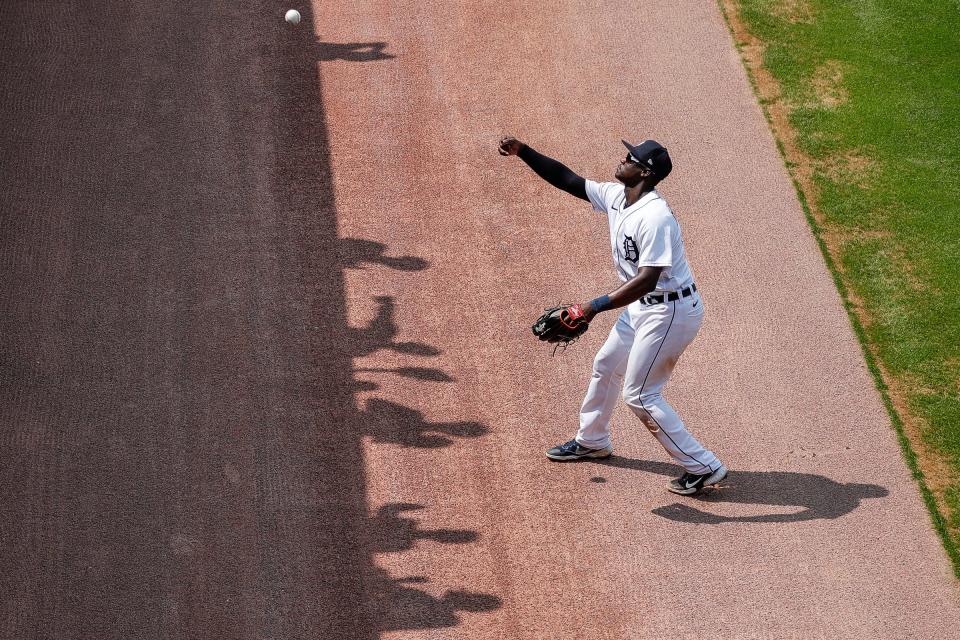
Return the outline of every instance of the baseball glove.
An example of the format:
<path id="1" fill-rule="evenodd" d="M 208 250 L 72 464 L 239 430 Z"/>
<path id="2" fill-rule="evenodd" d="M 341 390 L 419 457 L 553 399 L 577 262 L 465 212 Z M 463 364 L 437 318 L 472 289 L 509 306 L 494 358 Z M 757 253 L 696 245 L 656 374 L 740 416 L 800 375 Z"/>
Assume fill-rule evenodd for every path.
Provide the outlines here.
<path id="1" fill-rule="evenodd" d="M 584 313 L 581 304 L 574 305 L 561 305 L 549 308 L 540 316 L 532 326 L 532 330 L 539 340 L 559 345 L 566 346 L 575 341 L 586 332 L 589 327 L 589 323 L 584 317 Z"/>

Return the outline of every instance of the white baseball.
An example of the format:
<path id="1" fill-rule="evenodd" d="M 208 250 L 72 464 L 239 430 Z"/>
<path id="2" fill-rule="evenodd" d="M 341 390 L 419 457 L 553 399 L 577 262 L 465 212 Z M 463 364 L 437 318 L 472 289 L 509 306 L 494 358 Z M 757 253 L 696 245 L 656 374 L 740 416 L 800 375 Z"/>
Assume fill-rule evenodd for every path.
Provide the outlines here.
<path id="1" fill-rule="evenodd" d="M 294 25 L 299 24 L 301 20 L 301 16 L 299 12 L 295 9 L 291 9 L 286 12 L 285 16 L 285 20 L 289 23 Z"/>

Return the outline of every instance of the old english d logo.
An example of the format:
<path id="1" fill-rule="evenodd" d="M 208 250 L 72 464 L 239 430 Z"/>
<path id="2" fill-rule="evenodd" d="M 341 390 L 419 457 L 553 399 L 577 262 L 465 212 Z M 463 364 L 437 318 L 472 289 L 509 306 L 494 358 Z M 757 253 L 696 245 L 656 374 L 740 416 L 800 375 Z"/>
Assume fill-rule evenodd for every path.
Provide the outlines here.
<path id="1" fill-rule="evenodd" d="M 639 257 L 639 252 L 637 244 L 631 236 L 625 235 L 623 246 L 624 256 L 626 260 L 636 263 Z"/>

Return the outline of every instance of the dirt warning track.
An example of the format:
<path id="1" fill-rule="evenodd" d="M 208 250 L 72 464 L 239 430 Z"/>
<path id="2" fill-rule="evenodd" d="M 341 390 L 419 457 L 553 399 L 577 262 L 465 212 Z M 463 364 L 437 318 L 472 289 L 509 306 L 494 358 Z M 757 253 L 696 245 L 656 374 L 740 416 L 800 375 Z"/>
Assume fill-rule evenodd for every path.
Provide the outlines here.
<path id="1" fill-rule="evenodd" d="M 736 53 L 716 6 L 694 0 L 659 6 L 558 5 L 541 14 L 519 2 L 318 3 L 298 28 L 282 23 L 283 8 L 261 3 L 102 3 L 96 13 L 69 8 L 39 30 L 40 7 L 16 3 L 0 9 L 3 61 L 3 178 L 0 406 L 3 440 L 3 636 L 30 638 L 700 638 L 929 638 L 960 624 L 957 589 Z M 614 318 L 604 317 L 565 355 L 553 359 L 530 335 L 529 324 L 545 304 L 587 299 L 614 286 L 604 220 L 494 149 L 509 132 L 592 178 L 608 179 L 623 152 L 619 139 L 655 137 L 670 149 L 676 169 L 661 189 L 678 214 L 708 312 L 705 326 L 666 391 L 696 434 L 732 468 L 727 486 L 692 500 L 673 497 L 663 486 L 679 471 L 628 411 L 615 416 L 615 457 L 605 463 L 550 464 L 541 453 L 571 436 L 593 356 Z"/>

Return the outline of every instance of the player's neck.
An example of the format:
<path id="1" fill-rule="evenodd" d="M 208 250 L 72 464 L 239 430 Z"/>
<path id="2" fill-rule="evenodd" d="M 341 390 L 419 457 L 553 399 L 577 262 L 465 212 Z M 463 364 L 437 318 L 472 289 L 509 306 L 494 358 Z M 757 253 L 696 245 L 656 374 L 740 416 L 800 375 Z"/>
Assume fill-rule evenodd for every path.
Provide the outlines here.
<path id="1" fill-rule="evenodd" d="M 641 199 L 645 195 L 655 188 L 652 186 L 647 186 L 642 180 L 640 183 L 634 186 L 625 186 L 625 206 L 627 207 L 631 206 Z"/>

